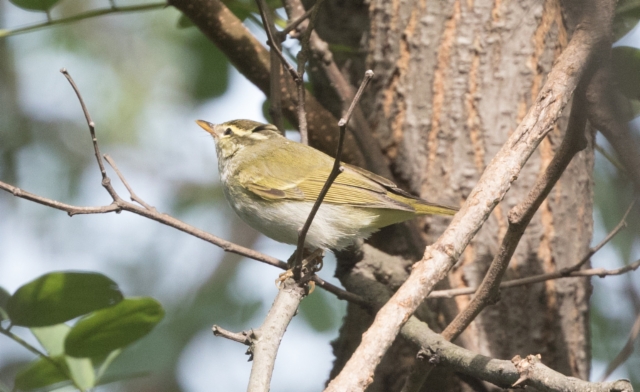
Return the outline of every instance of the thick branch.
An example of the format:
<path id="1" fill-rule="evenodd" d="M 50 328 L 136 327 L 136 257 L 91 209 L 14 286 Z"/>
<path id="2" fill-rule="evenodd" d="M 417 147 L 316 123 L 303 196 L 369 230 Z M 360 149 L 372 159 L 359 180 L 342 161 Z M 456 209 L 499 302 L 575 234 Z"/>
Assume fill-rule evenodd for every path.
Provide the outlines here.
<path id="1" fill-rule="evenodd" d="M 521 123 L 486 169 L 467 201 L 456 215 L 448 228 L 437 241 L 426 249 L 423 259 L 414 265 L 412 272 L 407 280 L 385 306 L 381 308 L 369 330 L 364 334 L 360 345 L 340 373 L 328 386 L 327 391 L 362 391 L 371 383 L 376 367 L 394 340 L 400 329 L 436 284 L 446 276 L 473 237 L 516 179 L 522 167 L 541 141 L 551 129 L 573 92 L 586 68 L 598 39 L 597 33 L 599 29 L 594 20 L 588 20 L 576 29 L 571 41 L 554 66 L 533 105 Z M 611 10 L 592 10 L 598 13 L 598 19 L 604 12 L 611 14 Z M 604 22 L 610 26 L 610 18 Z"/>
<path id="2" fill-rule="evenodd" d="M 499 285 L 519 242 L 535 213 L 568 166 L 575 155 L 586 147 L 585 131 L 586 119 L 583 97 L 580 93 L 575 95 L 568 126 L 563 140 L 555 155 L 542 176 L 540 176 L 524 201 L 512 209 L 509 215 L 509 226 L 501 245 L 474 297 L 469 304 L 445 329 L 442 334 L 445 339 L 451 341 L 456 339 L 485 307 L 497 299 L 499 295 Z"/>
<path id="3" fill-rule="evenodd" d="M 402 328 L 401 333 L 402 337 L 419 347 L 424 360 L 435 366 L 444 366 L 456 371 L 494 384 L 502 388 L 509 388 L 523 376 L 511 361 L 494 359 L 470 351 L 445 340 L 441 335 L 432 331 L 426 323 L 412 316 Z M 623 391 L 625 387 L 629 387 L 628 391 L 632 391 L 628 382 L 624 381 L 619 381 L 607 383 L 589 383 L 561 375 L 541 365 L 542 369 L 536 370 L 527 386 L 536 384 L 536 390 L 545 391 L 574 391 L 568 387 L 580 386 L 579 391 L 587 390 L 600 391 Z M 349 290 L 366 298 L 372 305 L 372 309 L 379 307 L 387 302 L 392 293 L 388 287 L 372 278 L 370 269 L 356 267 L 343 277 L 343 282 Z M 364 253 L 364 259 L 359 263 L 374 261 L 378 250 L 366 245 L 361 249 Z M 554 376 L 554 381 L 546 384 L 543 377 L 550 374 Z M 566 389 L 553 389 L 563 385 Z"/>
<path id="4" fill-rule="evenodd" d="M 306 294 L 304 288 L 299 286 L 293 279 L 288 279 L 284 283 L 267 315 L 263 324 L 251 334 L 251 352 L 253 355 L 253 364 L 247 390 L 252 392 L 265 391 L 269 391 L 271 378 L 279 345 L 289 323 L 297 311 L 300 302 Z"/>

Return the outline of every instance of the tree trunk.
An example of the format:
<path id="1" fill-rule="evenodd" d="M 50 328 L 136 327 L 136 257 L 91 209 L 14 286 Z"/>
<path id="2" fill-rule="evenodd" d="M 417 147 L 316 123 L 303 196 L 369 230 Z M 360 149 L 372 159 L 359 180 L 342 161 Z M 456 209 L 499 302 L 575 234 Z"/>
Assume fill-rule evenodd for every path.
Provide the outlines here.
<path id="1" fill-rule="evenodd" d="M 567 43 L 578 16 L 575 8 L 555 0 L 535 1 L 465 0 L 430 1 L 422 0 L 373 0 L 368 4 L 354 1 L 326 0 L 320 10 L 316 30 L 328 43 L 354 49 L 335 57 L 355 86 L 366 68 L 373 69 L 376 75 L 361 105 L 390 164 L 396 181 L 408 190 L 432 202 L 455 205 L 463 203 L 485 167 L 528 110 L 553 63 Z M 515 355 L 541 354 L 543 363 L 564 374 L 586 379 L 589 373 L 588 306 L 590 287 L 588 279 L 566 279 L 508 289 L 497 304 L 487 307 L 456 342 L 473 351 L 496 358 L 509 359 Z M 592 232 L 592 204 L 593 134 L 588 134 L 589 147 L 577 155 L 529 225 L 506 274 L 505 280 L 549 272 L 575 264 L 588 250 Z M 566 123 L 566 114 L 525 166 L 517 181 L 466 251 L 444 285 L 455 288 L 479 285 L 507 229 L 509 209 L 525 198 L 536 179 L 549 163 L 563 136 Z M 373 238 L 371 243 L 389 253 L 405 256 L 408 261 L 389 260 L 373 263 L 368 255 L 354 267 L 395 289 L 406 275 L 411 262 L 420 259 L 426 243 L 432 243 L 449 222 L 448 218 L 428 217 L 410 224 L 385 230 Z M 417 350 L 399 339 L 382 362 L 368 391 L 400 391 Z M 336 361 L 331 377 L 337 374 L 358 344 L 373 317 L 356 306 L 350 306 L 339 338 L 334 343 Z M 470 301 L 468 295 L 445 301 L 430 301 L 424 316 L 434 330 L 440 330 Z M 452 378 L 444 368 L 431 375 L 423 390 L 478 390 L 479 384 L 464 377 Z M 322 96 L 321 79 L 315 79 L 317 96 L 329 109 L 337 110 L 330 94 Z M 347 256 L 340 255 L 339 277 L 345 277 L 352 269 Z"/>

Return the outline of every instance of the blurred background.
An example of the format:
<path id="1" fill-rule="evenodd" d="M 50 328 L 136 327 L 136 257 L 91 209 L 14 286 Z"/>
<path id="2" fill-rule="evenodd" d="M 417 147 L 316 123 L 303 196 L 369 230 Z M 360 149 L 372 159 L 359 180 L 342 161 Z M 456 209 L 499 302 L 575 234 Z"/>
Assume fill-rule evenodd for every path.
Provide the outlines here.
<path id="1" fill-rule="evenodd" d="M 110 197 L 102 187 L 88 131 L 77 97 L 58 69 L 67 68 L 79 86 L 95 123 L 101 150 L 113 158 L 139 197 L 159 210 L 223 238 L 285 260 L 294 249 L 267 239 L 239 221 L 226 203 L 220 189 L 213 140 L 193 122 L 197 119 L 220 122 L 241 117 L 263 121 L 265 96 L 231 67 L 222 55 L 197 29 L 179 23 L 180 13 L 171 7 L 126 14 L 115 14 L 0 38 L 0 180 L 37 194 L 74 205 L 93 206 L 110 204 Z M 11 293 L 26 282 L 53 270 L 85 270 L 102 272 L 116 281 L 127 296 L 146 295 L 156 297 L 167 310 L 167 317 L 149 336 L 125 350 L 113 365 L 113 376 L 145 375 L 99 387 L 105 391 L 245 391 L 250 369 L 244 346 L 211 335 L 213 323 L 237 332 L 259 326 L 276 294 L 275 280 L 281 271 L 252 260 L 243 259 L 183 233 L 130 213 L 68 217 L 66 213 L 18 199 L 5 192 L 0 194 L 0 286 Z M 300 312 L 290 325 L 279 352 L 271 389 L 278 391 L 321 391 L 333 361 L 329 342 L 336 336 L 346 304 L 318 289 L 304 301 Z M 640 271 L 621 276 L 593 280 L 592 311 L 593 380 L 597 380 L 624 345 L 640 309 Z M 599 242 L 616 225 L 632 199 L 631 187 L 624 173 L 600 153 L 596 162 L 596 224 L 593 243 Z M 638 206 L 628 219 L 629 227 L 591 259 L 595 267 L 616 268 L 640 258 Z M 8 338 L 0 335 L 0 381 L 10 386 L 15 372 L 34 356 Z M 47 21 L 46 13 L 24 11 L 6 0 L 0 0 L 0 32 Z M 49 12 L 52 20 L 93 9 L 110 7 L 109 1 L 62 0 Z M 629 378 L 640 390 L 640 345 L 638 341 L 630 358 L 611 378 Z M 640 47 L 640 29 L 636 27 L 621 41 L 626 45 Z M 334 259 L 328 256 L 320 275 L 333 283 Z M 248 16 L 252 3 L 234 0 L 228 3 Z M 250 15 L 244 22 L 264 42 L 260 28 Z M 110 168 L 109 173 L 121 197 L 129 196 Z M 597 138 L 605 151 L 610 150 L 604 138 Z M 145 2 L 118 1 L 119 6 Z M 635 120 L 634 131 L 639 134 L 640 121 Z"/>

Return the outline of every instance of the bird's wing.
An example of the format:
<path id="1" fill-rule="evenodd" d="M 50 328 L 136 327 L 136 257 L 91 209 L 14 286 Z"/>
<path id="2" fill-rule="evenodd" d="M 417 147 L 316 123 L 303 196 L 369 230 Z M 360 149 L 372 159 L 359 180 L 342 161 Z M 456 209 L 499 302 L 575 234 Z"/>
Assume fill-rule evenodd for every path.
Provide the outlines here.
<path id="1" fill-rule="evenodd" d="M 414 211 L 413 207 L 395 198 L 390 198 L 387 194 L 389 188 L 397 188 L 392 182 L 367 171 L 350 165 L 343 165 L 344 169 L 335 180 L 324 199 L 325 203 L 345 205 L 361 207 L 393 209 L 409 211 Z M 325 164 L 322 168 L 317 166 L 302 174 L 295 179 L 283 178 L 281 174 L 267 167 L 255 172 L 268 173 L 268 177 L 264 176 L 241 179 L 242 185 L 256 195 L 267 200 L 295 200 L 312 202 L 316 200 L 330 173 Z"/>

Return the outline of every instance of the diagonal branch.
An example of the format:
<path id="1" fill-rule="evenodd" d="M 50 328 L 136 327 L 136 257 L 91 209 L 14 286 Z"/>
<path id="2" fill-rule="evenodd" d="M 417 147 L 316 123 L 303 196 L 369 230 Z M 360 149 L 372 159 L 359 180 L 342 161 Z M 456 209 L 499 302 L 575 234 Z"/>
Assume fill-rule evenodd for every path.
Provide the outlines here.
<path id="1" fill-rule="evenodd" d="M 537 98 L 525 117 L 486 169 L 462 208 L 456 215 L 448 228 L 434 244 L 426 248 L 423 259 L 415 264 L 409 277 L 385 306 L 380 309 L 372 325 L 363 336 L 361 343 L 337 377 L 328 385 L 326 392 L 362 391 L 371 383 L 375 370 L 381 359 L 395 339 L 401 328 L 437 283 L 444 278 L 495 207 L 503 198 L 525 163 L 541 141 L 551 129 L 568 101 L 587 67 L 595 47 L 599 42 L 599 31 L 604 30 L 599 24 L 604 23 L 609 27 L 613 5 L 608 9 L 587 8 L 587 18 L 576 30 L 568 46 L 557 60 Z"/>
<path id="2" fill-rule="evenodd" d="M 340 133 L 338 147 L 333 167 L 314 204 L 304 225 L 299 231 L 294 268 L 294 277 L 297 281 L 300 277 L 300 270 L 304 246 L 307 233 L 322 202 L 333 182 L 342 171 L 341 163 L 343 143 L 346 130 L 346 126 L 350 118 L 354 108 L 357 104 L 364 90 L 373 76 L 373 71 L 369 70 L 365 72 L 365 76 L 359 89 L 349 109 L 344 117 L 339 121 Z"/>
<path id="3" fill-rule="evenodd" d="M 545 173 L 539 177 L 524 201 L 512 209 L 509 215 L 509 226 L 501 245 L 475 295 L 469 304 L 445 329 L 442 334 L 445 339 L 451 341 L 456 339 L 485 307 L 496 300 L 499 295 L 499 285 L 520 240 L 534 215 L 577 153 L 585 148 L 587 143 L 585 137 L 586 118 L 584 105 L 583 94 L 579 92 L 574 96 L 569 122 L 564 138 L 554 157 L 546 169 Z"/>
<path id="4" fill-rule="evenodd" d="M 511 280 L 501 283 L 499 287 L 501 289 L 542 282 L 548 280 L 586 276 L 594 276 L 596 275 L 601 277 L 620 274 L 629 271 L 620 272 L 617 270 L 610 271 L 600 268 L 584 270 L 579 270 L 589 259 L 606 244 L 627 225 L 626 220 L 635 205 L 635 199 L 630 205 L 620 221 L 616 226 L 602 241 L 592 248 L 574 265 L 552 273 L 536 275 L 534 276 Z M 428 298 L 450 298 L 461 295 L 469 295 L 476 292 L 478 288 L 468 288 L 462 288 L 434 291 L 429 294 Z M 638 268 L 636 267 L 630 269 Z"/>

